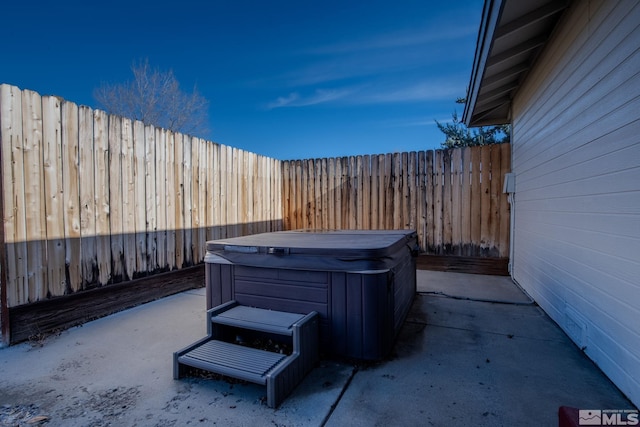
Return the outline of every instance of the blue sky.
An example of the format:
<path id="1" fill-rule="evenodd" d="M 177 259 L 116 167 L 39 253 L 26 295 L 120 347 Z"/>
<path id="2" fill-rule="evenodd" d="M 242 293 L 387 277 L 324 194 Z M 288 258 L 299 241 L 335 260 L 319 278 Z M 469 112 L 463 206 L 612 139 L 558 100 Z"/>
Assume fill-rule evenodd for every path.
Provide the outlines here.
<path id="1" fill-rule="evenodd" d="M 455 109 L 461 116 L 462 108 L 454 99 L 464 96 L 469 81 L 483 0 L 453 1 L 328 1 L 217 1 L 143 2 L 115 0 L 106 2 L 70 1 L 6 1 L 2 7 L 0 81 L 47 95 L 57 95 L 75 103 L 96 107 L 92 91 L 104 82 L 119 83 L 131 78 L 131 63 L 148 57 L 150 64 L 163 70 L 172 70 L 185 91 L 195 86 L 210 103 L 210 133 L 203 138 L 284 160 L 436 149 L 444 139 L 433 120 L 448 121 Z"/>

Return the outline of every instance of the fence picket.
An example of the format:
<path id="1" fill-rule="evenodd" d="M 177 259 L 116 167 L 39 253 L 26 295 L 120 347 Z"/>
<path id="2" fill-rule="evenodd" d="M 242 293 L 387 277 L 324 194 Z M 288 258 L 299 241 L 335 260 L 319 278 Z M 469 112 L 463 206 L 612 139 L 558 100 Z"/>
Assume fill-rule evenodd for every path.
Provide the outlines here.
<path id="1" fill-rule="evenodd" d="M 59 98 L 52 96 L 46 96 L 42 98 L 43 117 L 43 156 L 45 196 L 47 259 L 46 263 L 48 284 L 47 291 L 53 296 L 59 296 L 64 294 L 66 290 L 64 228 L 63 218 L 64 214 L 64 204 L 62 190 L 63 186 L 62 173 L 61 104 Z"/>
<path id="2" fill-rule="evenodd" d="M 429 201 L 426 206 L 427 214 L 426 212 L 427 238 L 427 245 L 425 248 L 427 252 L 433 253 L 435 250 L 435 217 L 434 213 L 435 203 L 435 189 L 434 184 L 435 176 L 434 163 L 435 151 L 432 151 L 427 152 L 426 167 L 426 200 Z"/>
<path id="3" fill-rule="evenodd" d="M 14 306 L 26 302 L 27 286 L 27 265 L 24 261 L 26 257 L 26 228 L 24 198 L 24 187 L 22 115 L 22 92 L 16 87 L 3 84 L 0 87 L 0 132 L 2 156 L 2 169 L 4 237 L 7 262 L 7 270 L 5 276 L 7 283 L 6 290 L 7 306 Z"/>
<path id="4" fill-rule="evenodd" d="M 348 180 L 349 184 L 347 193 L 346 214 L 348 219 L 349 229 L 353 230 L 357 228 L 357 199 L 358 179 L 356 161 L 356 156 L 348 156 Z"/>
<path id="5" fill-rule="evenodd" d="M 207 177 L 209 184 L 207 187 L 207 240 L 220 239 L 220 215 L 218 211 L 220 207 L 220 156 L 219 145 L 214 143 L 209 143 L 207 146 L 207 156 L 209 163 L 207 170 Z"/>
<path id="6" fill-rule="evenodd" d="M 46 295 L 47 278 L 45 266 L 46 254 L 46 223 L 44 215 L 40 215 L 45 209 L 42 155 L 42 105 L 40 95 L 32 91 L 25 91 L 23 98 L 22 124 L 24 141 L 24 189 L 26 220 L 28 287 L 28 298 L 30 302 L 39 300 Z"/>
<path id="7" fill-rule="evenodd" d="M 451 156 L 453 151 L 449 149 L 443 151 L 443 225 L 443 253 L 450 253 L 452 248 L 452 218 L 453 214 L 452 209 L 452 160 Z"/>
<path id="8" fill-rule="evenodd" d="M 192 137 L 191 142 L 191 150 L 190 154 L 191 160 L 191 215 L 190 219 L 191 239 L 190 251 L 192 256 L 190 265 L 199 262 L 201 258 L 200 253 L 200 248 L 201 244 L 199 231 L 201 227 L 200 220 L 200 161 L 200 147 L 201 143 L 200 138 Z"/>
<path id="9" fill-rule="evenodd" d="M 410 152 L 408 155 L 407 184 L 408 192 L 405 197 L 407 198 L 409 211 L 407 225 L 406 223 L 406 228 L 414 230 L 417 230 L 417 198 L 416 189 L 417 169 L 416 171 L 417 163 L 417 152 Z"/>
<path id="10" fill-rule="evenodd" d="M 327 161 L 327 186 L 328 190 L 327 197 L 328 201 L 327 210 L 327 223 L 325 227 L 329 229 L 336 226 L 336 196 L 335 198 L 336 191 L 336 158 L 328 158 Z"/>
<path id="11" fill-rule="evenodd" d="M 379 193 L 378 186 L 379 183 L 378 178 L 378 168 L 379 164 L 378 160 L 378 156 L 372 155 L 370 158 L 370 175 L 369 179 L 370 191 L 370 215 L 369 219 L 370 223 L 370 228 L 375 229 L 379 228 L 378 222 L 379 214 L 379 208 L 378 197 Z"/>
<path id="12" fill-rule="evenodd" d="M 377 178 L 378 182 L 377 186 L 378 194 L 378 217 L 377 228 L 382 230 L 386 228 L 386 216 L 387 218 L 386 209 L 386 180 L 388 176 L 385 169 L 386 159 L 385 155 L 382 154 L 377 156 L 378 167 L 377 170 L 378 175 Z"/>
<path id="13" fill-rule="evenodd" d="M 123 224 L 123 198 L 122 193 L 123 189 L 122 176 L 122 150 L 121 146 L 122 118 L 110 114 L 108 128 L 109 162 L 109 223 L 111 234 L 110 244 L 111 250 L 112 276 L 115 281 L 120 281 L 124 279 L 124 247 Z M 63 152 L 66 152 L 65 148 L 63 144 Z"/>
<path id="14" fill-rule="evenodd" d="M 244 171 L 244 173 L 238 173 L 238 180 L 237 184 L 238 194 L 238 218 L 237 216 L 238 231 L 239 235 L 244 235 L 248 233 L 248 225 L 246 220 L 249 207 L 249 201 L 247 188 L 250 181 L 250 172 L 248 168 L 248 158 L 247 153 L 243 150 L 238 150 L 238 170 Z"/>
<path id="15" fill-rule="evenodd" d="M 490 248 L 491 241 L 490 232 L 491 208 L 491 196 L 490 192 L 491 188 L 491 181 L 490 177 L 491 165 L 491 145 L 480 146 L 481 166 L 481 182 L 480 197 L 481 203 L 480 219 L 481 223 L 480 228 L 480 245 L 482 254 L 488 255 Z"/>
<path id="16" fill-rule="evenodd" d="M 238 154 L 238 148 L 229 147 L 227 160 L 228 162 L 229 185 L 230 209 L 228 212 L 228 225 L 230 236 L 234 237 L 239 235 L 238 230 Z"/>
<path id="17" fill-rule="evenodd" d="M 228 177 L 227 168 L 227 146 L 219 146 L 219 170 L 220 168 L 219 177 L 219 201 L 220 205 L 219 212 L 219 237 L 224 238 L 228 237 L 227 201 L 229 197 L 227 190 Z"/>
<path id="18" fill-rule="evenodd" d="M 185 233 L 184 224 L 185 210 L 185 203 L 184 194 L 185 190 L 184 175 L 184 139 L 183 135 L 175 132 L 174 137 L 175 141 L 174 152 L 175 159 L 174 168 L 174 186 L 175 202 L 173 214 L 175 218 L 175 265 L 178 269 L 183 268 L 185 255 Z"/>
<path id="19" fill-rule="evenodd" d="M 136 206 L 137 204 L 135 190 L 135 152 L 133 136 L 133 123 L 131 119 L 123 118 L 122 123 L 122 151 L 123 155 L 122 159 L 123 199 L 123 228 L 124 250 L 124 258 L 125 272 L 127 280 L 132 280 L 136 267 L 136 225 L 135 221 L 136 217 Z"/>
<path id="20" fill-rule="evenodd" d="M 156 164 L 155 169 L 156 173 L 155 186 L 156 222 L 156 244 L 157 266 L 160 271 L 167 269 L 167 246 L 166 242 L 167 234 L 167 201 L 166 197 L 167 185 L 167 134 L 166 130 L 159 128 L 155 128 L 155 144 Z"/>
<path id="21" fill-rule="evenodd" d="M 339 229 L 343 228 L 342 215 L 342 188 L 343 184 L 342 175 L 343 177 L 342 168 L 342 162 L 340 158 L 336 158 L 335 161 L 334 189 L 335 219 L 335 228 Z"/>
<path id="22" fill-rule="evenodd" d="M 166 137 L 166 167 L 165 171 L 166 177 L 166 185 L 164 189 L 165 193 L 166 207 L 166 252 L 167 270 L 173 270 L 176 266 L 176 250 L 177 218 L 176 213 L 178 201 L 178 193 L 176 192 L 177 178 L 177 170 L 175 148 L 175 133 L 167 130 Z"/>
<path id="23" fill-rule="evenodd" d="M 309 216 L 310 220 L 310 229 L 315 229 L 322 228 L 320 224 L 321 218 L 320 214 L 322 209 L 321 192 L 321 179 L 319 174 L 321 171 L 319 159 L 311 159 L 309 163 L 310 168 L 309 175 L 309 187 L 310 195 L 309 200 L 310 212 Z"/>
<path id="24" fill-rule="evenodd" d="M 94 110 L 94 114 L 93 118 L 94 122 L 94 158 L 96 218 L 96 251 L 98 274 L 98 284 L 105 285 L 111 281 L 111 244 L 110 237 L 111 233 L 109 217 L 110 213 L 109 195 L 110 191 L 109 168 L 109 163 L 108 116 L 104 111 Z"/>
<path id="25" fill-rule="evenodd" d="M 80 256 L 82 283 L 82 288 L 88 287 L 97 281 L 98 264 L 97 260 L 95 186 L 95 176 L 93 112 L 89 107 L 81 106 L 78 111 L 79 115 L 79 154 L 79 183 L 80 205 Z"/>
<path id="26" fill-rule="evenodd" d="M 472 255 L 471 234 L 471 152 L 472 148 L 466 147 L 461 149 L 461 179 L 460 177 L 462 188 L 461 187 L 460 218 L 460 236 L 462 248 L 461 255 L 467 256 Z"/>
<path id="27" fill-rule="evenodd" d="M 497 177 L 500 184 L 499 190 L 501 195 L 499 202 L 500 206 L 499 211 L 499 230 L 498 247 L 500 251 L 500 256 L 505 257 L 509 257 L 510 245 L 510 204 L 509 206 L 507 195 L 501 192 L 504 181 L 505 174 L 510 172 L 511 158 L 511 148 L 510 144 L 500 144 L 501 160 L 500 171 Z"/>
<path id="28" fill-rule="evenodd" d="M 354 189 L 356 193 L 355 195 L 356 207 L 356 225 L 353 226 L 358 229 L 362 228 L 365 222 L 364 218 L 365 214 L 365 199 L 364 182 L 365 178 L 364 169 L 364 161 L 363 156 L 358 155 L 355 159 L 355 167 L 356 165 L 355 173 L 356 183 Z"/>
<path id="29" fill-rule="evenodd" d="M 178 266 L 182 267 L 192 265 L 193 261 L 193 235 L 192 222 L 193 200 L 192 188 L 193 180 L 192 170 L 193 166 L 192 161 L 192 137 L 187 135 L 182 135 L 183 139 L 182 146 L 183 150 L 182 154 L 183 174 L 182 182 L 183 188 L 183 211 L 182 224 L 184 240 L 183 247 L 183 263 Z"/>
<path id="30" fill-rule="evenodd" d="M 400 154 L 401 162 L 400 167 L 398 173 L 401 178 L 401 211 L 402 215 L 401 220 L 401 229 L 407 229 L 409 222 L 409 207 L 408 182 L 409 178 L 408 173 L 408 152 L 404 152 Z"/>
<path id="31" fill-rule="evenodd" d="M 134 272 L 147 272 L 147 254 L 146 223 L 145 219 L 146 211 L 146 174 L 144 157 L 145 155 L 145 139 L 144 124 L 138 120 L 133 123 L 133 166 L 134 194 L 133 213 L 135 233 L 135 259 Z"/>
<path id="32" fill-rule="evenodd" d="M 470 218 L 470 228 L 471 232 L 470 237 L 470 242 L 473 247 L 480 247 L 481 235 L 481 184 L 480 163 L 481 159 L 479 147 L 473 147 L 471 150 L 471 167 Z"/>
<path id="33" fill-rule="evenodd" d="M 492 146 L 490 153 L 490 164 L 491 168 L 489 172 L 489 177 L 490 181 L 489 188 L 490 207 L 489 228 L 487 237 L 488 241 L 488 255 L 493 256 L 497 256 L 495 249 L 499 244 L 500 220 L 500 200 L 502 197 L 502 188 L 500 176 L 501 168 L 501 153 L 500 146 Z"/>
<path id="34" fill-rule="evenodd" d="M 462 150 L 453 150 L 451 154 L 451 159 L 452 163 L 451 170 L 451 217 L 450 221 L 451 225 L 451 241 L 452 239 L 451 253 L 458 255 L 462 255 L 461 220 L 461 216 L 460 214 L 462 209 L 461 196 L 462 186 L 461 182 L 463 173 L 462 166 Z"/>
<path id="35" fill-rule="evenodd" d="M 66 251 L 65 260 L 70 290 L 74 292 L 80 290 L 82 281 L 80 258 L 80 236 L 79 180 L 78 139 L 79 128 L 78 115 L 78 108 L 74 103 L 62 102 L 62 141 L 63 163 L 63 199 L 65 204 L 64 215 L 65 247 Z M 121 199 L 118 203 L 122 203 Z"/>
<path id="36" fill-rule="evenodd" d="M 198 244 L 194 246 L 198 250 L 198 255 L 193 261 L 197 263 L 203 261 L 207 237 L 207 198 L 211 184 L 208 178 L 208 170 L 213 166 L 209 164 L 209 157 L 207 154 L 211 144 L 200 138 L 198 146 L 199 169 L 198 194 L 198 226 L 197 230 L 198 236 Z"/>
<path id="37" fill-rule="evenodd" d="M 162 145 L 156 142 L 156 128 L 150 124 L 144 127 L 144 135 L 145 141 L 144 145 L 145 189 L 145 206 L 146 210 L 145 215 L 146 245 L 147 249 L 146 258 L 146 263 L 147 271 L 152 272 L 158 270 L 158 251 L 157 247 L 158 239 L 157 211 L 159 206 L 157 198 L 156 183 L 158 179 L 157 164 L 156 156 L 158 147 L 162 147 Z"/>

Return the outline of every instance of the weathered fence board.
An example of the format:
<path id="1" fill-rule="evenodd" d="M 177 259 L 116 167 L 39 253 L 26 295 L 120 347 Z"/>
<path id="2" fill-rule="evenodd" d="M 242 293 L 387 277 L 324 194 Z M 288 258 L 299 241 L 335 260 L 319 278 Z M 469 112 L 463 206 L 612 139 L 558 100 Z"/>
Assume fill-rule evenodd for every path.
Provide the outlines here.
<path id="1" fill-rule="evenodd" d="M 503 193 L 503 196 L 499 198 L 499 217 L 500 219 L 498 228 L 499 230 L 499 246 L 501 249 L 501 256 L 508 257 L 510 248 L 510 206 L 507 198 Z M 499 181 L 504 185 L 504 176 L 511 171 L 511 148 L 510 144 L 500 144 L 501 160 L 501 167 L 498 176 L 503 178 Z"/>
<path id="2" fill-rule="evenodd" d="M 122 204 L 123 208 L 123 226 L 124 248 L 124 262 L 126 277 L 127 280 L 133 280 L 136 267 L 136 226 L 135 222 L 137 205 L 135 191 L 136 185 L 135 178 L 135 151 L 133 135 L 133 124 L 131 119 L 123 118 L 122 123 L 122 139 L 121 146 L 123 155 L 122 159 L 121 170 L 123 182 Z"/>
<path id="3" fill-rule="evenodd" d="M 215 148 L 218 155 L 218 163 L 220 166 L 217 173 L 218 181 L 216 187 L 218 190 L 219 198 L 218 198 L 220 207 L 219 212 L 219 238 L 227 238 L 227 231 L 226 227 L 227 221 L 227 201 L 228 197 L 227 193 L 226 164 L 227 150 L 225 146 L 220 146 Z"/>
<path id="4" fill-rule="evenodd" d="M 185 230 L 184 226 L 185 220 L 185 208 L 184 159 L 184 135 L 177 133 L 174 134 L 175 140 L 174 151 L 175 159 L 174 170 L 175 180 L 174 193 L 176 197 L 173 215 L 175 216 L 175 264 L 177 268 L 182 268 L 184 264 L 185 254 Z"/>
<path id="5" fill-rule="evenodd" d="M 165 171 L 166 177 L 166 184 L 164 189 L 166 204 L 165 214 L 166 222 L 166 263 L 167 269 L 172 270 L 176 267 L 176 217 L 175 213 L 177 200 L 177 194 L 175 191 L 176 182 L 175 159 L 175 136 L 173 132 L 167 130 L 166 135 L 166 144 L 165 148 L 166 158 L 166 167 Z"/>
<path id="6" fill-rule="evenodd" d="M 191 180 L 192 180 L 192 161 L 191 157 L 192 147 L 192 138 L 187 135 L 183 135 L 183 155 L 181 163 L 183 167 L 182 187 L 183 191 L 183 214 L 181 226 L 183 230 L 184 239 L 183 248 L 183 259 L 179 267 L 191 264 L 193 259 L 192 244 L 193 244 L 192 235 L 192 218 L 193 204 Z"/>
<path id="7" fill-rule="evenodd" d="M 23 137 L 22 128 L 22 93 L 18 88 L 3 84 L 0 88 L 0 130 L 2 157 L 3 209 L 6 262 L 6 283 L 13 286 L 4 286 L 3 293 L 9 306 L 18 304 L 26 300 L 27 290 L 26 235 L 26 229 L 23 188 L 24 184 L 23 153 L 22 146 Z"/>
<path id="8" fill-rule="evenodd" d="M 218 223 L 216 214 L 219 203 L 218 199 L 219 195 L 219 191 L 217 187 L 218 183 L 217 172 L 218 168 L 215 167 L 217 161 L 215 148 L 217 146 L 213 144 L 205 144 L 206 150 L 207 166 L 206 170 L 207 178 L 206 176 L 207 187 L 205 207 L 206 209 L 206 219 L 205 224 L 207 225 L 206 234 L 206 240 L 211 240 L 219 238 L 216 225 Z"/>
<path id="9" fill-rule="evenodd" d="M 461 153 L 462 161 L 461 165 L 462 169 L 460 174 L 461 176 L 461 193 L 460 214 L 461 240 L 461 247 L 458 255 L 468 255 L 470 254 L 469 250 L 471 238 L 471 187 L 470 183 L 471 175 L 469 170 L 471 159 L 471 148 L 462 148 Z"/>
<path id="10" fill-rule="evenodd" d="M 160 271 L 167 269 L 167 177 L 167 159 L 166 155 L 167 149 L 167 131 L 156 127 L 155 132 L 156 173 L 154 194 L 155 198 L 156 216 L 156 244 L 157 266 Z"/>
<path id="11" fill-rule="evenodd" d="M 80 244 L 81 286 L 85 288 L 97 282 L 97 249 L 96 234 L 95 175 L 93 113 L 92 109 L 82 105 L 78 110 L 79 118 L 79 141 L 84 141 L 78 145 L 79 153 L 78 171 L 79 175 L 80 213 L 80 233 L 81 237 Z"/>
<path id="12" fill-rule="evenodd" d="M 44 198 L 42 168 L 42 107 L 40 95 L 32 91 L 23 91 L 23 108 L 24 166 L 24 184 L 26 217 L 27 245 L 28 290 L 31 300 L 41 299 L 46 293 L 46 273 L 44 264 L 46 257 L 46 246 L 41 243 L 46 231 L 45 217 L 41 214 L 44 210 Z"/>
<path id="13" fill-rule="evenodd" d="M 157 174 L 157 169 L 156 148 L 161 145 L 156 143 L 156 131 L 154 126 L 149 125 L 144 127 L 144 157 L 145 177 L 144 181 L 145 191 L 145 213 L 144 224 L 146 231 L 146 246 L 147 250 L 145 255 L 146 271 L 154 271 L 158 270 L 157 230 L 157 217 L 158 205 L 156 188 Z"/>
<path id="14" fill-rule="evenodd" d="M 110 191 L 109 146 L 109 127 L 108 117 L 105 112 L 98 110 L 94 110 L 95 185 L 96 221 L 96 251 L 98 274 L 98 281 L 100 285 L 104 285 L 110 282 L 112 278 L 111 254 L 110 203 L 109 199 Z"/>
<path id="15" fill-rule="evenodd" d="M 121 142 L 122 122 L 121 118 L 110 114 L 109 119 L 108 149 L 109 151 L 109 222 L 111 237 L 110 241 L 111 251 L 112 278 L 116 281 L 122 281 L 124 278 L 124 239 L 123 235 L 122 176 L 121 170 L 122 154 Z"/>
<path id="16" fill-rule="evenodd" d="M 66 254 L 65 261 L 70 289 L 73 293 L 81 288 L 82 282 L 80 258 L 81 256 L 79 190 L 79 152 L 78 137 L 79 133 L 78 108 L 75 104 L 68 102 L 62 102 L 62 129 L 63 175 L 63 199 L 65 203 L 64 216 L 63 220 L 64 224 Z"/>
<path id="17" fill-rule="evenodd" d="M 135 259 L 134 272 L 143 272 L 147 271 L 147 256 L 148 252 L 147 245 L 146 227 L 147 220 L 146 197 L 146 178 L 145 145 L 146 143 L 144 125 L 141 121 L 134 121 L 133 126 L 133 165 L 134 199 L 135 201 L 133 206 L 135 235 Z"/>
<path id="18" fill-rule="evenodd" d="M 203 139 L 198 140 L 198 149 L 197 154 L 193 153 L 199 160 L 198 178 L 197 185 L 194 187 L 198 189 L 197 233 L 198 235 L 198 243 L 193 247 L 197 252 L 193 262 L 197 263 L 203 261 L 205 253 L 205 248 L 207 237 L 207 224 L 207 211 L 208 197 L 210 189 L 207 180 L 207 172 L 210 167 L 213 168 L 213 165 L 209 164 L 209 158 L 207 154 L 208 149 L 211 144 L 207 144 Z"/>
<path id="19" fill-rule="evenodd" d="M 63 186 L 62 175 L 62 164 L 61 107 L 60 100 L 52 96 L 42 97 L 43 115 L 43 160 L 45 192 L 46 231 L 47 277 L 48 284 L 47 289 L 51 296 L 58 296 L 63 295 L 66 289 L 65 266 L 64 225 L 59 219 L 63 217 L 63 208 L 62 191 Z"/>

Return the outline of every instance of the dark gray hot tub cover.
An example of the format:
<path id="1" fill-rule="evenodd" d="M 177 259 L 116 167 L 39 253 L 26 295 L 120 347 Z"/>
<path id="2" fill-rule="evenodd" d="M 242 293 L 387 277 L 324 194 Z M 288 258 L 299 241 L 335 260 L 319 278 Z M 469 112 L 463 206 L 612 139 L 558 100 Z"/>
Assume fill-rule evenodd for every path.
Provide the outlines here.
<path id="1" fill-rule="evenodd" d="M 396 264 L 399 257 L 405 256 L 407 250 L 415 255 L 418 250 L 416 232 L 409 230 L 355 230 L 309 231 L 302 230 L 265 233 L 211 241 L 207 242 L 207 256 L 216 255 L 233 264 L 257 267 L 311 270 L 360 272 L 387 270 Z"/>

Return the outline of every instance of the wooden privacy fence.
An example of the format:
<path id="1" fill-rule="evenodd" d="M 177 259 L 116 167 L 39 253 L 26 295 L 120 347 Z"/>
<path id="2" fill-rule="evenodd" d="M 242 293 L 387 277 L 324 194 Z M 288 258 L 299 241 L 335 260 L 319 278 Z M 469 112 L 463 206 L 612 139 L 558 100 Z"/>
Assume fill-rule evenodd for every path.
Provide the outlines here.
<path id="1" fill-rule="evenodd" d="M 284 224 L 285 229 L 413 229 L 417 231 L 421 249 L 431 254 L 507 257 L 509 253 L 509 207 L 506 195 L 502 193 L 504 174 L 510 171 L 510 144 L 502 144 L 468 148 L 365 156 L 287 161 L 282 163 Z"/>
<path id="2" fill-rule="evenodd" d="M 0 160 L 3 264 L 2 307 L 13 307 L 108 284 L 193 265 L 203 260 L 206 240 L 285 229 L 416 229 L 422 251 L 433 254 L 508 257 L 509 248 L 509 206 L 502 190 L 503 175 L 510 170 L 510 145 L 351 157 L 281 161 L 152 126 L 26 90 L 4 84 L 0 86 Z"/>
<path id="3" fill-rule="evenodd" d="M 170 270 L 195 264 L 203 259 L 206 240 L 282 229 L 280 161 L 237 149 L 158 128 L 65 101 L 53 96 L 41 96 L 34 92 L 3 84 L 0 88 L 0 125 L 4 268 L 2 285 L 7 308 L 156 272 Z"/>

